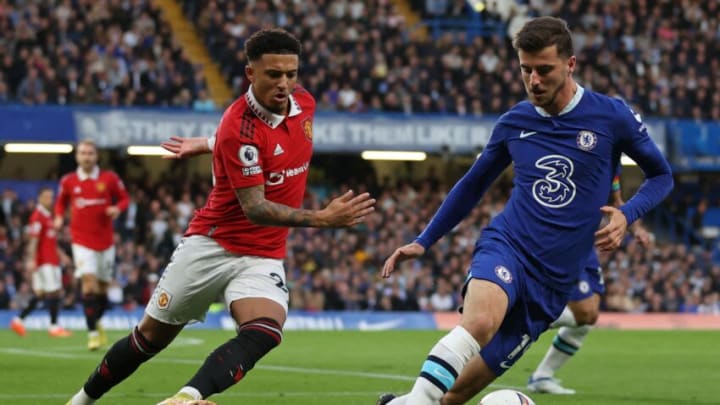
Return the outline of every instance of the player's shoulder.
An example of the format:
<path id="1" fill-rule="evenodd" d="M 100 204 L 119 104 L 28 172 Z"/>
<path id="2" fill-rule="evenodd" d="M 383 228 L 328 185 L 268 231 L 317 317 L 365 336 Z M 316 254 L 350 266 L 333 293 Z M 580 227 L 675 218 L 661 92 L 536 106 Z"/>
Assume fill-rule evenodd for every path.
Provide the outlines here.
<path id="1" fill-rule="evenodd" d="M 521 101 L 513 106 L 500 116 L 496 122 L 496 126 L 508 126 L 515 127 L 522 124 L 525 121 L 531 118 L 535 114 L 534 107 L 529 101 Z"/>
<path id="2" fill-rule="evenodd" d="M 78 180 L 78 177 L 76 171 L 72 171 L 67 173 L 61 177 L 60 181 L 61 185 L 63 183 L 74 182 Z"/>
<path id="3" fill-rule="evenodd" d="M 99 176 L 99 178 L 114 179 L 119 179 L 119 177 L 116 172 L 106 169 L 100 169 Z"/>
<path id="4" fill-rule="evenodd" d="M 303 111 L 308 111 L 306 110 L 315 111 L 316 101 L 310 92 L 306 89 L 300 85 L 296 85 L 292 93 L 292 96 L 295 101 Z"/>
<path id="5" fill-rule="evenodd" d="M 234 101 L 224 112 L 218 125 L 218 129 L 216 135 L 217 141 L 220 142 L 233 136 L 239 135 L 246 138 L 252 139 L 256 137 L 258 125 L 255 122 L 257 118 L 250 107 L 245 96 L 241 96 Z"/>
<path id="6" fill-rule="evenodd" d="M 633 117 L 635 114 L 631 107 L 620 97 L 611 96 L 586 89 L 584 95 L 585 109 L 589 108 L 596 112 L 603 112 L 609 116 L 616 118 L 619 116 L 622 117 Z"/>

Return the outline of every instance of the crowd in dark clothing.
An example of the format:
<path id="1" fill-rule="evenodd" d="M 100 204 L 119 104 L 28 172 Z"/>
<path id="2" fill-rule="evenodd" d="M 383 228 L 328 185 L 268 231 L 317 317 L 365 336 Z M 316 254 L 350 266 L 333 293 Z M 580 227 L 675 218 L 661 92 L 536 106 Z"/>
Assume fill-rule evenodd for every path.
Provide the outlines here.
<path id="1" fill-rule="evenodd" d="M 159 6 L 151 0 L 56 0 L 24 1 L 0 0 L 0 104 L 11 103 L 38 105 L 100 104 L 114 107 L 147 106 L 170 106 L 189 109 L 199 93 L 208 90 L 203 68 L 192 63 L 182 45 L 175 38 Z"/>
<path id="2" fill-rule="evenodd" d="M 519 76 L 520 69 L 507 32 L 513 23 L 532 16 L 553 15 L 566 19 L 573 34 L 578 66 L 575 75 L 584 87 L 626 99 L 637 110 L 648 116 L 720 120 L 720 7 L 717 2 L 680 2 L 649 0 L 613 1 L 582 0 L 564 1 L 529 1 L 527 6 L 511 10 L 508 16 L 484 11 L 482 18 L 508 27 L 488 36 L 471 36 L 472 29 L 448 29 L 437 38 L 418 34 L 418 26 L 410 26 L 392 1 L 335 0 L 302 2 L 225 0 L 202 2 L 183 0 L 186 12 L 202 32 L 212 55 L 221 65 L 228 81 L 238 94 L 248 86 L 243 71 L 247 63 L 242 44 L 256 30 L 271 27 L 283 27 L 294 33 L 304 45 L 299 81 L 319 99 L 319 110 L 363 112 L 439 113 L 468 116 L 500 113 L 526 97 Z M 471 12 L 467 1 L 429 0 L 424 5 L 414 1 L 417 13 L 428 16 L 424 7 L 433 7 L 435 19 L 468 20 Z"/>

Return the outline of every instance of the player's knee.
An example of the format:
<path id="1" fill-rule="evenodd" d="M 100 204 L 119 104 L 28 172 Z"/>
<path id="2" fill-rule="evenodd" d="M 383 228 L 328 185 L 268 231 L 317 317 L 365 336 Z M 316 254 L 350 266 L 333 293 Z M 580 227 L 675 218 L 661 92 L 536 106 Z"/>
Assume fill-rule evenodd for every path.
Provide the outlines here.
<path id="1" fill-rule="evenodd" d="M 260 358 L 279 345 L 282 341 L 282 326 L 275 320 L 271 318 L 258 318 L 241 324 L 238 328 L 236 340 L 243 343 L 246 346 L 252 346 L 255 350 L 255 354 L 252 364 Z"/>
<path id="2" fill-rule="evenodd" d="M 477 341 L 481 346 L 486 344 L 490 341 L 500 325 L 490 316 L 485 314 L 475 314 L 471 316 L 464 316 L 462 325 Z"/>
<path id="3" fill-rule="evenodd" d="M 590 325 L 594 325 L 597 321 L 599 316 L 599 310 L 596 308 L 583 308 L 575 313 L 576 322 L 578 326 Z"/>

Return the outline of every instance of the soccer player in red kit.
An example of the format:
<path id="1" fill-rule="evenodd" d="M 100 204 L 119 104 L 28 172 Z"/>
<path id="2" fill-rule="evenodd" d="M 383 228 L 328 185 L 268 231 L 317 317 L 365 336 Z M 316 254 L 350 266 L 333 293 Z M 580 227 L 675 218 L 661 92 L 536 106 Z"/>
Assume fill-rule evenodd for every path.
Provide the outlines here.
<path id="1" fill-rule="evenodd" d="M 27 274 L 32 274 L 32 287 L 34 294 L 29 303 L 11 323 L 11 329 L 21 336 L 25 335 L 26 331 L 22 321 L 35 309 L 39 301 L 44 299 L 50 315 L 50 326 L 48 332 L 51 337 L 66 337 L 72 334 L 57 324 L 62 284 L 57 243 L 56 231 L 53 226 L 52 213 L 54 193 L 51 188 L 42 188 L 39 192 L 36 208 L 30 217 L 27 229 L 28 238 L 25 259 L 25 269 Z"/>
<path id="2" fill-rule="evenodd" d="M 84 312 L 89 333 L 88 338 L 88 349 L 97 350 L 107 340 L 99 322 L 108 305 L 107 291 L 108 285 L 112 278 L 115 258 L 115 249 L 113 239 L 113 220 L 129 206 L 129 197 L 122 182 L 116 173 L 98 168 L 98 153 L 96 145 L 91 141 L 81 141 L 77 146 L 76 154 L 77 170 L 66 175 L 60 180 L 59 193 L 55 206 L 55 226 L 57 230 L 62 228 L 67 207 L 71 207 L 70 224 L 73 260 L 75 265 L 75 277 L 80 279 Z"/>
<path id="3" fill-rule="evenodd" d="M 146 309 L 145 316 L 128 336 L 115 343 L 79 392 L 69 401 L 69 405 L 91 404 L 169 344 L 188 322 L 203 320 L 209 305 L 221 293 L 237 326 L 237 334 L 210 354 L 197 372 L 175 396 L 160 403 L 166 405 L 190 405 L 211 404 L 203 399 L 225 390 L 243 378 L 262 357 L 281 342 L 283 325 L 287 317 L 288 295 L 283 264 L 289 227 L 343 227 L 356 225 L 374 210 L 375 201 L 366 193 L 355 196 L 351 191 L 331 201 L 325 208 L 317 210 L 301 209 L 312 151 L 312 129 L 315 101 L 307 91 L 296 85 L 301 43 L 284 30 L 261 30 L 246 40 L 245 49 L 249 62 L 245 72 L 251 84 L 248 92 L 226 109 L 210 146 L 205 139 L 178 140 L 163 145 L 180 157 L 213 151 L 213 187 L 206 205 L 197 211 L 184 238 L 175 251 Z"/>

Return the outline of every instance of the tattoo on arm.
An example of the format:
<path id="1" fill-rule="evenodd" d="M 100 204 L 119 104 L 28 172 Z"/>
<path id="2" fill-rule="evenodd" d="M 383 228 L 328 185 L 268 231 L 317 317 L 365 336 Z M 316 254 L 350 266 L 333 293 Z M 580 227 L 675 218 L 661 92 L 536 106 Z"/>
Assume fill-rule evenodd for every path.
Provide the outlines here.
<path id="1" fill-rule="evenodd" d="M 252 187 L 235 189 L 235 192 L 238 200 L 247 218 L 252 222 L 259 225 L 283 226 L 296 227 L 314 227 L 323 226 L 317 216 L 315 210 L 297 209 L 267 200 L 264 193 L 264 185 L 260 185 Z"/>

